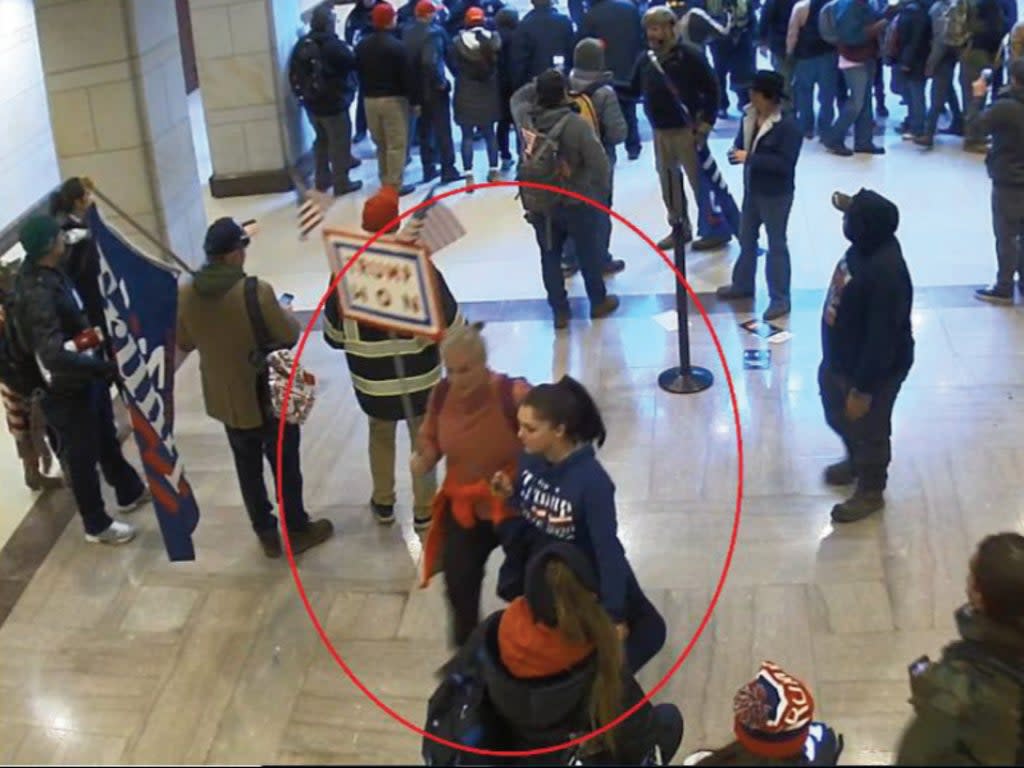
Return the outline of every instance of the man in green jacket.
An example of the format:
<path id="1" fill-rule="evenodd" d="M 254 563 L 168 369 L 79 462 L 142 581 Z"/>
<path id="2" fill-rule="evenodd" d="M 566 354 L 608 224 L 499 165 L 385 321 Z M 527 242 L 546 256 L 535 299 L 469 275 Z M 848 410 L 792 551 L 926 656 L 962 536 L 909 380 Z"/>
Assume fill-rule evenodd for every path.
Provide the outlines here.
<path id="1" fill-rule="evenodd" d="M 246 290 L 255 290 L 257 302 L 272 343 L 277 349 L 294 347 L 300 337 L 300 325 L 294 314 L 279 303 L 270 284 L 247 276 L 243 270 L 249 238 L 243 227 L 230 218 L 219 219 L 209 227 L 204 244 L 207 262 L 191 282 L 180 288 L 176 341 L 183 352 L 198 350 L 204 400 L 208 416 L 224 424 L 234 459 L 245 507 L 267 557 L 280 557 L 282 550 L 277 521 L 264 484 L 263 462 L 265 456 L 276 473 L 278 425 L 266 415 L 258 393 L 257 342 L 253 323 L 247 307 Z M 324 519 L 311 521 L 303 503 L 299 425 L 286 424 L 282 452 L 284 515 L 293 554 L 298 554 L 328 539 L 334 531 L 331 521 Z"/>
<path id="2" fill-rule="evenodd" d="M 1024 535 L 1006 532 L 985 538 L 970 563 L 967 587 L 968 603 L 955 615 L 962 640 L 945 647 L 941 660 L 932 664 L 925 656 L 910 666 L 911 686 L 915 716 L 903 734 L 895 764 L 901 765 L 1024 765 Z"/>

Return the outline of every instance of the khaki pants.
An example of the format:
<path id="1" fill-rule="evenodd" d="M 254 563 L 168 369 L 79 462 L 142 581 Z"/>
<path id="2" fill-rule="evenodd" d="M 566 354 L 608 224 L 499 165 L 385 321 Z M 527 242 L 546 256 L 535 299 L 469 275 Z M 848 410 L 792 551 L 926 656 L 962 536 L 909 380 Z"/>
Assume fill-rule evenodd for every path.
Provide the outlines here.
<path id="1" fill-rule="evenodd" d="M 407 155 L 409 120 L 409 103 L 404 97 L 382 97 L 378 98 L 366 98 L 365 103 L 368 129 L 377 148 L 378 170 L 381 184 L 400 188 Z"/>
<path id="2" fill-rule="evenodd" d="M 695 197 L 700 183 L 695 132 L 689 128 L 654 130 L 654 146 L 656 167 L 659 177 L 664 203 L 669 215 L 669 223 L 673 224 L 677 221 L 683 222 L 685 231 L 691 231 L 685 193 L 684 189 L 675 190 L 675 172 L 681 166 L 689 181 Z"/>
<path id="3" fill-rule="evenodd" d="M 396 500 L 395 490 L 396 434 L 397 422 L 369 417 L 369 452 L 371 473 L 373 484 L 373 503 L 393 506 Z M 437 488 L 436 471 L 420 477 L 412 476 L 414 514 L 417 519 L 429 517 L 433 499 Z M 416 437 L 423 420 L 423 416 L 415 418 L 412 422 L 407 422 L 411 443 L 415 445 Z"/>

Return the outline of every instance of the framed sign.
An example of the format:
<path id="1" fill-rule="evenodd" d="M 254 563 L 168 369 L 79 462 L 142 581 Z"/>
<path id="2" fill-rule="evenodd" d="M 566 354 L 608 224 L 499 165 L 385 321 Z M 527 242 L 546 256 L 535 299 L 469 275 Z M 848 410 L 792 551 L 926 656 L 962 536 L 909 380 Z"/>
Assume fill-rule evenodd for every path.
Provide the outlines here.
<path id="1" fill-rule="evenodd" d="M 434 270 L 427 249 L 417 244 L 382 237 L 360 255 L 338 284 L 337 289 L 340 310 L 345 317 L 393 332 L 439 339 L 444 332 L 445 324 Z M 355 234 L 325 227 L 323 234 L 329 266 L 333 275 L 337 275 L 352 256 L 364 246 L 368 238 L 365 234 Z"/>

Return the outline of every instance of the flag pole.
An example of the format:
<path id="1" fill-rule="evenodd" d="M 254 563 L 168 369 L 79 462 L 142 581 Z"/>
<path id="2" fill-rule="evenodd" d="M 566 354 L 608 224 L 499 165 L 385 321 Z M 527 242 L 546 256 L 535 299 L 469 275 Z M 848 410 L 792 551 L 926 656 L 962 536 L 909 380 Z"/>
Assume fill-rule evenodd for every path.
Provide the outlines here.
<path id="1" fill-rule="evenodd" d="M 122 218 L 139 231 L 145 239 L 155 246 L 160 252 L 169 258 L 181 269 L 191 275 L 195 276 L 195 271 L 162 242 L 99 190 L 96 186 L 92 184 L 90 191 Z"/>

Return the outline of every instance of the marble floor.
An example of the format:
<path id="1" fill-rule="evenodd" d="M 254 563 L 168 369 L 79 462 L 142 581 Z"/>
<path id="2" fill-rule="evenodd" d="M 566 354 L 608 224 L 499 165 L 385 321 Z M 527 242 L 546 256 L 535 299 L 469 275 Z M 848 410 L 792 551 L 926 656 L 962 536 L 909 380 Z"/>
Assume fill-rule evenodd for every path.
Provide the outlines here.
<path id="1" fill-rule="evenodd" d="M 985 175 L 979 159 L 944 145 L 928 156 L 890 137 L 886 158 L 844 160 L 825 155 L 816 142 L 805 147 L 791 232 L 795 296 L 790 342 L 770 346 L 737 327 L 751 307 L 723 307 L 705 293 L 727 277 L 733 251 L 692 257 L 689 274 L 711 321 L 691 320 L 693 361 L 713 371 L 716 385 L 702 395 L 674 396 L 657 389 L 656 374 L 676 361 L 676 337 L 654 319 L 670 305 L 671 276 L 657 255 L 619 229 L 613 250 L 630 263 L 614 289 L 629 298 L 621 315 L 601 322 L 574 321 L 568 334 L 555 335 L 545 311 L 535 248 L 509 190 L 487 190 L 452 201 L 470 233 L 437 260 L 469 316 L 485 318 L 493 366 L 541 382 L 570 372 L 592 389 L 606 416 L 610 437 L 600 456 L 615 480 L 621 536 L 640 580 L 669 622 L 669 643 L 641 677 L 650 687 L 691 643 L 723 571 L 742 476 L 742 512 L 734 558 L 716 610 L 682 666 L 658 697 L 679 703 L 687 720 L 683 754 L 731 738 L 731 696 L 767 657 L 809 683 L 820 714 L 845 735 L 849 764 L 887 763 L 908 713 L 906 665 L 923 653 L 935 654 L 953 634 L 952 612 L 962 600 L 967 560 L 977 539 L 994 530 L 1024 530 L 1024 315 L 1021 307 L 997 308 L 974 302 L 970 288 L 992 278 L 993 262 Z M 0 763 L 417 763 L 420 739 L 370 704 L 337 666 L 315 633 L 285 562 L 266 560 L 248 529 L 225 437 L 202 412 L 196 360 L 189 359 L 177 374 L 177 440 L 202 509 L 195 563 L 168 564 L 151 510 L 138 512 L 139 540 L 117 550 L 86 545 L 63 491 L 40 500 L 38 525 L 67 525 L 38 561 L 0 557 L 0 581 L 22 578 L 26 585 L 0 629 Z M 366 421 L 355 404 L 344 360 L 314 334 L 303 362 L 322 379 L 321 395 L 303 437 L 307 503 L 313 513 L 333 519 L 338 534 L 298 562 L 308 600 L 345 663 L 390 709 L 421 724 L 435 669 L 446 659 L 446 619 L 440 582 L 423 591 L 415 586 L 421 543 L 412 530 L 408 477 L 399 472 L 399 525 L 383 530 L 370 519 Z M 822 292 L 842 247 L 839 218 L 827 203 L 831 190 L 874 186 L 901 204 L 903 244 L 919 289 L 914 316 L 918 358 L 896 408 L 894 461 L 887 510 L 862 523 L 834 530 L 827 514 L 839 496 L 821 483 L 820 471 L 841 449 L 822 421 L 815 382 Z M 209 201 L 210 218 L 225 214 L 262 220 L 249 268 L 296 295 L 300 310 L 315 308 L 326 283 L 326 261 L 318 241 L 296 242 L 292 195 Z M 640 160 L 620 166 L 616 193 L 620 211 L 658 238 L 665 224 L 648 143 Z M 360 198 L 344 198 L 330 212 L 331 224 L 356 227 Z M 743 350 L 764 347 L 773 351 L 769 370 L 743 370 Z M 742 436 L 742 470 L 729 387 L 731 377 Z M 360 170 L 372 193 L 373 161 Z M 725 132 L 712 145 L 723 156 Z"/>

